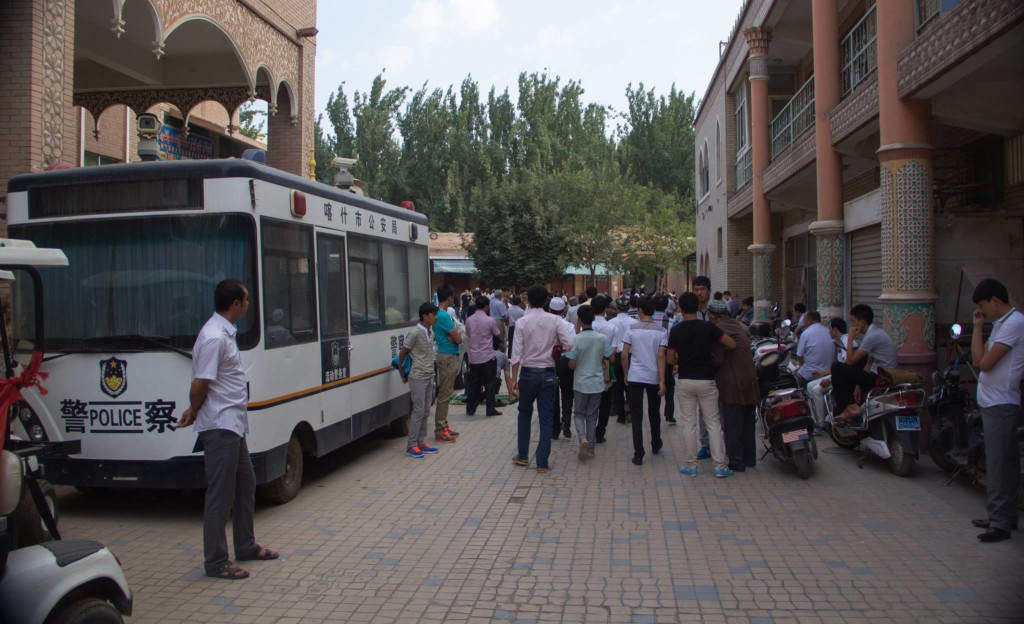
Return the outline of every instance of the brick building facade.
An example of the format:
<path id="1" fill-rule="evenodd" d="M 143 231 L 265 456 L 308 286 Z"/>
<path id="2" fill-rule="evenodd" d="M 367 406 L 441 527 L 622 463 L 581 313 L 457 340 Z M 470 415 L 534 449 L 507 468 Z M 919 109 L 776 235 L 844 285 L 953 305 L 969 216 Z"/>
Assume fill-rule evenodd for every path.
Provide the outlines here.
<path id="1" fill-rule="evenodd" d="M 1018 104 L 1024 92 L 1020 61 L 1024 56 L 1024 3 L 993 0 L 839 0 L 745 0 L 695 120 L 697 176 L 697 270 L 710 276 L 716 290 L 729 289 L 738 296 L 755 295 L 757 312 L 763 318 L 774 301 L 786 308 L 801 301 L 829 316 L 845 316 L 852 304 L 868 303 L 897 344 L 903 364 L 925 368 L 934 364 L 937 339 L 952 322 L 970 322 L 970 282 L 987 273 L 1003 280 L 1018 303 L 1024 294 L 1024 111 Z"/>
<path id="2" fill-rule="evenodd" d="M 97 2 L 83 0 L 10 0 L 0 4 L 0 71 L 6 87 L 0 94 L 0 133 L 6 140 L 0 155 L 0 195 L 5 195 L 8 178 L 61 163 L 80 166 L 137 160 L 135 122 L 137 113 L 154 112 L 170 127 L 185 131 L 182 136 L 202 137 L 203 152 L 217 156 L 237 155 L 245 147 L 266 147 L 269 165 L 306 176 L 313 143 L 316 0 L 120 0 Z M 243 103 L 260 99 L 266 101 L 270 113 L 266 126 L 268 143 L 264 146 L 238 134 L 238 109 Z"/>

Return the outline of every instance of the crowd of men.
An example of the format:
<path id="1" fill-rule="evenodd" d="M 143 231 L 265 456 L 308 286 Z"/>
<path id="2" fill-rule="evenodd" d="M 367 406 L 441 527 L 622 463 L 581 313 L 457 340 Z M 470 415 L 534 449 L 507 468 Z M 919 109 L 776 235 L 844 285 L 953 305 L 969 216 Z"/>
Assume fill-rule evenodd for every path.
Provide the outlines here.
<path id="1" fill-rule="evenodd" d="M 692 290 L 676 298 L 675 293 L 625 293 L 613 299 L 591 287 L 577 296 L 552 295 L 539 284 L 518 295 L 501 288 L 489 293 L 464 291 L 458 298 L 448 284 L 438 287 L 434 303 L 420 309 L 422 323 L 407 336 L 402 357 L 412 353 L 422 336 L 433 336 L 438 348 L 438 379 L 434 442 L 452 443 L 458 441 L 447 420 L 458 364 L 441 360 L 456 354 L 463 339 L 469 365 L 466 378 L 466 414 L 473 415 L 482 401 L 487 416 L 499 415 L 495 399 L 503 380 L 511 397 L 518 397 L 519 443 L 514 463 L 529 466 L 529 444 L 534 408 L 543 433 L 533 458 L 539 472 L 549 471 L 550 440 L 577 435 L 580 461 L 594 458 L 597 446 L 605 442 L 613 412 L 617 423 L 632 426 L 633 463 L 641 466 L 646 455 L 644 421 L 648 423 L 651 453 L 658 454 L 663 447 L 662 420 L 670 426 L 682 422 L 686 461 L 680 472 L 696 477 L 699 458 L 712 457 L 715 477 L 727 477 L 755 465 L 754 416 L 758 393 L 747 328 L 753 317 L 753 298 L 740 301 L 727 292 L 712 294 L 710 279 L 702 276 L 693 279 Z M 416 397 L 407 453 L 416 458 L 436 451 L 423 439 L 430 397 Z M 465 331 L 459 333 L 455 319 L 461 320 Z"/>
<path id="2" fill-rule="evenodd" d="M 661 424 L 676 425 L 677 411 L 683 428 L 683 475 L 698 476 L 699 459 L 712 458 L 714 477 L 728 477 L 756 465 L 755 415 L 760 393 L 751 352 L 752 296 L 738 301 L 729 291 L 712 293 L 709 277 L 697 276 L 686 293 L 625 293 L 614 299 L 591 287 L 577 296 L 553 295 L 537 284 L 518 296 L 499 288 L 490 296 L 466 290 L 457 300 L 447 284 L 437 289 L 437 306 L 427 303 L 420 311 L 422 323 L 411 333 L 424 332 L 456 355 L 461 338 L 452 318 L 463 319 L 468 346 L 467 414 L 472 416 L 482 399 L 488 416 L 498 415 L 495 398 L 503 378 L 510 397 L 518 397 L 518 443 L 514 464 L 528 467 L 533 413 L 536 406 L 541 433 L 534 457 L 538 472 L 548 473 L 551 439 L 570 438 L 575 427 L 581 462 L 594 458 L 597 445 L 604 444 L 613 410 L 619 424 L 632 424 L 633 464 L 641 466 L 646 455 L 644 421 L 648 422 L 650 451 L 657 455 L 664 447 Z M 896 344 L 874 320 L 873 308 L 863 303 L 851 307 L 849 328 L 843 318 L 830 318 L 826 326 L 819 313 L 798 302 L 787 315 L 795 321 L 797 377 L 807 392 L 818 429 L 824 425 L 826 388 L 833 389 L 833 423 L 847 427 L 861 418 L 861 400 L 875 384 L 880 368 L 898 367 Z M 1020 418 L 1019 382 L 1024 368 L 1024 338 L 1004 328 L 1024 323 L 1024 317 L 1008 304 L 1004 285 L 987 279 L 975 294 L 976 318 L 993 317 L 999 337 L 975 347 L 974 359 L 981 370 L 979 401 L 989 429 L 1014 433 Z M 1021 475 L 1005 467 L 1017 465 L 1015 435 L 1001 434 L 992 467 L 1001 473 L 990 490 L 989 518 L 974 523 L 989 530 L 978 539 L 1001 542 L 1016 523 L 1016 508 L 1007 503 Z M 458 365 L 439 365 L 438 406 L 435 416 L 435 441 L 453 443 L 459 437 L 447 424 L 448 406 Z M 425 427 L 411 426 L 408 454 L 416 458 L 435 451 L 417 434 Z M 430 410 L 426 399 L 415 401 L 414 422 L 424 422 Z M 975 340 L 980 340 L 982 328 L 976 327 Z M 442 331 L 430 333 L 434 322 Z M 996 382 L 998 390 L 983 391 Z"/>
<path id="3" fill-rule="evenodd" d="M 498 415 L 495 397 L 502 375 L 511 397 L 519 397 L 516 465 L 528 467 L 534 405 L 538 412 L 541 435 L 534 455 L 538 473 L 549 473 L 551 439 L 571 436 L 575 424 L 579 461 L 589 461 L 605 439 L 613 406 L 619 423 L 632 425 L 633 463 L 641 466 L 645 457 L 643 403 L 646 398 L 651 452 L 658 455 L 664 444 L 661 434 L 662 398 L 666 423 L 674 426 L 678 410 L 683 427 L 684 475 L 697 477 L 700 456 L 710 453 L 715 477 L 728 477 L 755 465 L 754 413 L 759 394 L 745 319 L 752 305 L 749 299 L 730 310 L 731 297 L 711 298 L 711 280 L 699 275 L 679 298 L 661 293 L 611 298 L 591 287 L 574 301 L 550 296 L 544 285 L 531 286 L 522 297 L 495 291 L 493 299 L 480 294 L 471 305 L 464 292 L 457 312 L 454 291 L 446 284 L 436 290 L 437 303 L 423 302 L 418 309 L 419 322 L 405 337 L 395 366 L 410 389 L 412 405 L 406 454 L 417 459 L 439 451 L 427 442 L 427 419 L 434 396 L 433 375 L 438 374 L 434 440 L 453 444 L 460 438 L 447 421 L 464 336 L 454 317 L 463 316 L 469 361 L 467 415 L 476 413 L 482 394 L 488 416 Z M 202 444 L 208 484 L 204 514 L 205 572 L 210 577 L 232 580 L 248 578 L 249 573 L 228 559 L 225 525 L 232 518 L 236 560 L 274 560 L 280 553 L 256 542 L 253 525 L 256 478 L 248 450 L 247 384 L 236 341 L 236 324 L 249 310 L 249 291 L 242 282 L 230 278 L 219 283 L 214 293 L 215 311 L 196 338 L 188 405 L 175 426 L 194 427 Z M 1021 423 L 1021 380 L 1024 375 L 1024 315 L 1009 303 L 1008 289 L 995 279 L 984 279 L 975 287 L 971 360 L 979 371 L 977 397 L 985 431 L 987 518 L 972 520 L 982 542 L 1005 541 L 1017 527 L 1021 475 L 1017 430 Z M 832 319 L 826 329 L 819 314 L 797 305 L 798 376 L 809 385 L 831 376 L 838 422 L 860 417 L 859 396 L 874 385 L 878 368 L 897 366 L 895 343 L 875 324 L 872 308 L 861 303 L 851 308 L 849 333 L 841 320 Z M 985 319 L 993 321 L 988 341 L 983 338 Z M 511 345 L 510 356 L 505 356 L 506 338 Z"/>

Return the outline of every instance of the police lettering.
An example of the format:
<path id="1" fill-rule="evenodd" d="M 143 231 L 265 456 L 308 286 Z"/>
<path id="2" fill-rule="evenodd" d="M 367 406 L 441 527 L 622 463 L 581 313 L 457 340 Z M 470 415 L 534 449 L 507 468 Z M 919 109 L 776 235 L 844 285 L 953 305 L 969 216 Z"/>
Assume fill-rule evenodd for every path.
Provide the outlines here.
<path id="1" fill-rule="evenodd" d="M 137 407 L 128 407 L 124 408 L 113 408 L 89 409 L 89 419 L 91 428 L 98 427 L 140 427 L 142 423 L 142 410 Z"/>

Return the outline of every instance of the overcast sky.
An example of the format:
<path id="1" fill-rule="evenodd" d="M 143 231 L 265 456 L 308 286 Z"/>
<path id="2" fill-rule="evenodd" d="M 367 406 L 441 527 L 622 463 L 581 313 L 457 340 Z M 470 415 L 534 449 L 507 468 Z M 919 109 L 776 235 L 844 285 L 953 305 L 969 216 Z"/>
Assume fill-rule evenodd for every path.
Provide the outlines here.
<path id="1" fill-rule="evenodd" d="M 354 91 L 367 92 L 375 75 L 383 69 L 389 87 L 457 87 L 468 74 L 478 82 L 483 99 L 493 84 L 501 92 L 506 86 L 515 101 L 518 75 L 522 72 L 547 71 L 550 76 L 579 80 L 585 90 L 584 101 L 625 109 L 624 88 L 632 82 L 666 95 L 674 82 L 679 90 L 702 97 L 718 59 L 719 41 L 727 39 L 740 8 L 742 0 L 516 0 L 322 0 L 318 5 L 316 76 L 316 109 L 319 114 L 342 81 L 351 106 Z"/>

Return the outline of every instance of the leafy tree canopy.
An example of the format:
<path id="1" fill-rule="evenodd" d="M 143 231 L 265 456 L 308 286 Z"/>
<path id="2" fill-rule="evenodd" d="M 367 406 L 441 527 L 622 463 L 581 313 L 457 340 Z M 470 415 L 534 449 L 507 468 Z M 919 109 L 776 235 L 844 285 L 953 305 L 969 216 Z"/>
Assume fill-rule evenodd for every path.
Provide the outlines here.
<path id="1" fill-rule="evenodd" d="M 521 286 L 557 279 L 568 265 L 581 265 L 593 272 L 599 264 L 637 275 L 656 275 L 680 264 L 694 246 L 694 97 L 673 89 L 661 97 L 641 84 L 626 86 L 627 110 L 620 113 L 596 103 L 587 103 L 582 83 L 542 73 L 521 73 L 515 94 L 490 88 L 485 97 L 471 75 L 456 87 L 389 87 L 382 72 L 365 92 L 355 91 L 350 102 L 343 83 L 329 98 L 325 115 L 317 119 L 315 146 L 318 179 L 325 181 L 333 154 L 357 158 L 354 174 L 368 183 L 370 196 L 395 204 L 410 198 L 430 219 L 433 231 L 473 231 L 472 254 L 483 277 L 490 283 Z"/>

